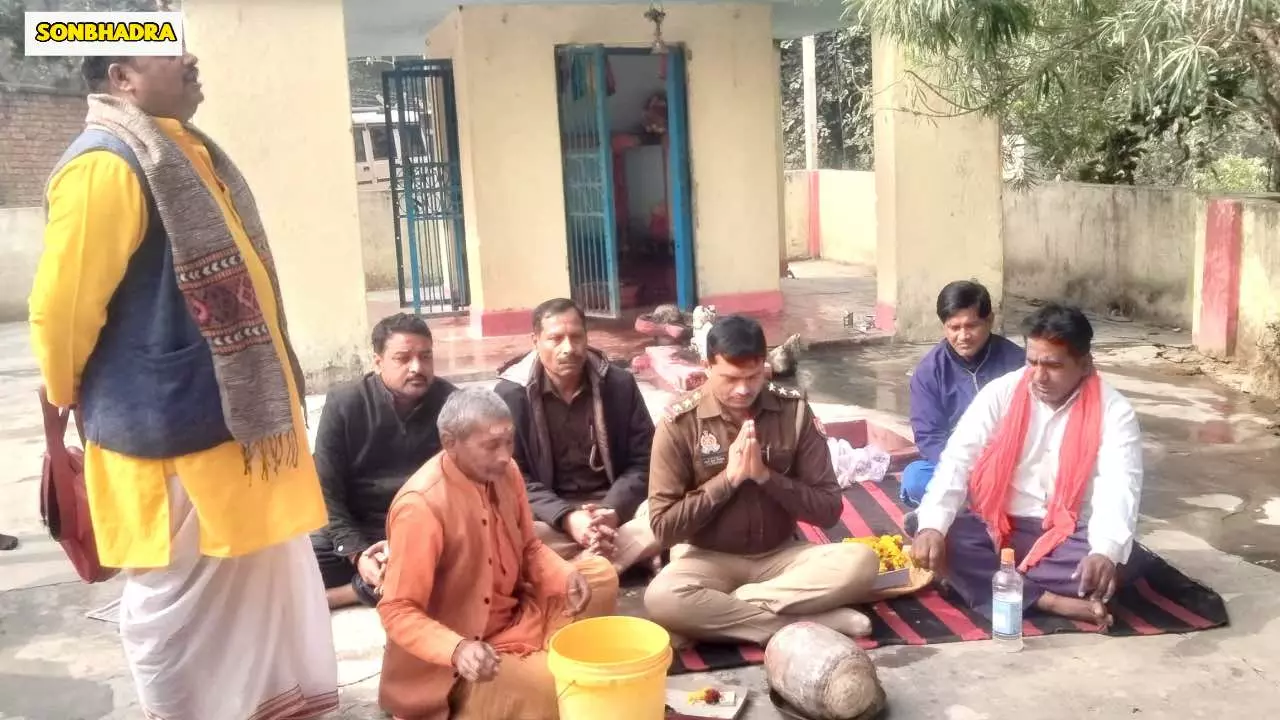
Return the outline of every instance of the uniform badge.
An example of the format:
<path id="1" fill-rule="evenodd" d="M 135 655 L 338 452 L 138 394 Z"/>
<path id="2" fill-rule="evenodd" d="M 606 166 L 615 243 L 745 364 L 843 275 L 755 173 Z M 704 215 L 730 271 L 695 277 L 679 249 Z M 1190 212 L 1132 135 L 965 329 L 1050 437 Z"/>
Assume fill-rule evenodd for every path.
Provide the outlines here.
<path id="1" fill-rule="evenodd" d="M 700 394 L 695 391 L 688 396 L 672 405 L 668 406 L 665 411 L 665 416 L 668 422 L 675 422 L 677 418 L 693 409 L 700 400 Z"/>
<path id="2" fill-rule="evenodd" d="M 804 397 L 803 393 L 799 390 L 794 388 L 784 386 L 771 382 L 768 386 L 769 391 L 780 397 L 788 399 L 800 399 Z"/>
<path id="3" fill-rule="evenodd" d="M 720 452 L 722 448 L 716 436 L 709 430 L 704 430 L 701 435 L 699 440 L 700 450 L 703 455 L 708 455 Z"/>
<path id="4" fill-rule="evenodd" d="M 721 466 L 727 462 L 727 456 L 715 434 L 709 430 L 703 430 L 699 437 L 699 456 L 702 465 L 709 468 Z"/>
<path id="5" fill-rule="evenodd" d="M 813 419 L 813 424 L 816 431 L 824 438 L 828 437 L 824 425 L 819 418 L 815 415 Z"/>

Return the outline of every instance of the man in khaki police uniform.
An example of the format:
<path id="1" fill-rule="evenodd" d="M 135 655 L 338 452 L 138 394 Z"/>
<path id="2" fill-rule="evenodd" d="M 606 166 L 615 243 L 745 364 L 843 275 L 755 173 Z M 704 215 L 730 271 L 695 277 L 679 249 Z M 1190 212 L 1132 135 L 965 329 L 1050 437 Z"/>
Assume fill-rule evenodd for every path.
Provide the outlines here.
<path id="1" fill-rule="evenodd" d="M 870 597 L 879 562 L 873 549 L 859 544 L 812 545 L 796 537 L 797 520 L 826 528 L 838 520 L 843 502 L 826 444 L 825 433 L 800 392 L 768 382 L 765 335 L 757 322 L 737 315 L 718 319 L 706 336 L 708 383 L 668 409 L 657 426 L 652 451 L 649 492 L 651 526 L 661 546 L 672 549 L 672 561 L 649 585 L 644 601 L 651 617 L 669 630 L 692 640 L 766 642 L 776 631 L 796 620 L 812 620 L 852 637 L 870 633 L 869 619 L 847 606 Z"/>

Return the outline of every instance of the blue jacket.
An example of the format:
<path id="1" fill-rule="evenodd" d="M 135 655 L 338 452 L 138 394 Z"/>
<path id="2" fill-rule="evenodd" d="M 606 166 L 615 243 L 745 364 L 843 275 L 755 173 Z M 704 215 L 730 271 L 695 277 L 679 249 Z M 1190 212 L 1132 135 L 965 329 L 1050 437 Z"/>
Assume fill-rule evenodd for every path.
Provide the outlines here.
<path id="1" fill-rule="evenodd" d="M 992 380 L 1025 366 L 1025 350 L 1003 336 L 992 334 L 985 348 L 971 361 L 964 361 L 944 339 L 926 354 L 915 369 L 910 384 L 910 419 L 917 447 L 925 460 L 937 463 L 949 436 L 979 390 Z"/>
<path id="2" fill-rule="evenodd" d="M 141 458 L 172 458 L 204 450 L 233 439 L 224 419 L 221 397 L 211 349 L 193 318 L 177 281 L 169 240 L 162 225 L 147 178 L 129 145 L 103 129 L 91 128 L 82 133 L 59 160 L 53 174 L 79 155 L 96 150 L 110 151 L 129 162 L 147 197 L 149 218 L 145 237 L 130 259 L 125 274 L 107 306 L 106 321 L 84 368 L 79 394 L 79 407 L 88 441 L 115 452 Z"/>

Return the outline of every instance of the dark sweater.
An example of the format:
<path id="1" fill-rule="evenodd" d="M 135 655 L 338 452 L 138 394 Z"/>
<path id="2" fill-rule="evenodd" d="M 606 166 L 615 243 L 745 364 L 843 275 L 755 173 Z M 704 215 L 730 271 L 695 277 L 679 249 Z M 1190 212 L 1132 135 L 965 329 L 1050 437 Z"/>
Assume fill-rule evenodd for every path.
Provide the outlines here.
<path id="1" fill-rule="evenodd" d="M 396 412 L 391 394 L 377 374 L 369 373 L 359 381 L 332 390 L 327 397 L 318 426 L 314 454 L 329 516 L 327 531 L 337 554 L 345 556 L 360 552 L 386 537 L 386 516 L 392 501 L 404 482 L 442 448 L 436 422 L 446 398 L 457 388 L 446 380 L 437 377 L 418 406 L 402 420 Z"/>
<path id="2" fill-rule="evenodd" d="M 1025 367 L 1025 350 L 1001 335 L 992 334 L 986 346 L 970 361 L 961 358 L 944 338 L 926 354 L 914 371 L 910 383 L 910 418 L 917 447 L 924 459 L 937 463 L 950 435 L 980 389 L 992 380 Z"/>

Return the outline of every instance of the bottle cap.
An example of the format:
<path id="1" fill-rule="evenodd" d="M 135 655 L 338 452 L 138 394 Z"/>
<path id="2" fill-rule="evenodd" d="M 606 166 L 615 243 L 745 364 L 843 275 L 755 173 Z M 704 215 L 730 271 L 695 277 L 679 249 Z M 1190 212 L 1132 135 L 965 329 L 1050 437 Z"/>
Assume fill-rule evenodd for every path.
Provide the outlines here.
<path id="1" fill-rule="evenodd" d="M 1001 554 L 1000 556 L 1002 564 L 1007 564 L 1011 565 L 1015 563 L 1015 553 L 1013 548 L 1006 547 L 1001 550 Z"/>

